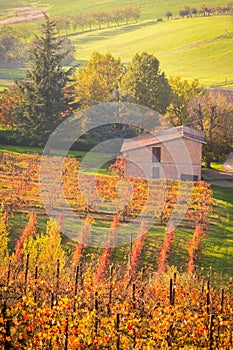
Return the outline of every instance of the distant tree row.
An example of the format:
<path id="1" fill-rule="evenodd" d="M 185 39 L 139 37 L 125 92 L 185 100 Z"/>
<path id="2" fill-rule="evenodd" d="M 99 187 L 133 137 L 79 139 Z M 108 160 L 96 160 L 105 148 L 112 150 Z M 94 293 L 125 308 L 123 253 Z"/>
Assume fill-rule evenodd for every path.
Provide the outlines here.
<path id="1" fill-rule="evenodd" d="M 212 7 L 208 7 L 204 4 L 201 4 L 198 8 L 187 6 L 186 6 L 182 9 L 179 12 L 179 16 L 182 18 L 187 17 L 200 16 L 219 15 L 224 14 L 228 15 L 232 15 L 233 13 L 233 2 L 224 5 Z M 167 11 L 165 14 L 165 18 L 169 19 L 173 17 L 173 15 L 171 11 Z"/>
<path id="2" fill-rule="evenodd" d="M 98 25 L 98 29 L 101 29 L 104 24 L 109 28 L 111 24 L 120 25 L 120 21 L 127 25 L 131 20 L 137 22 L 140 17 L 140 11 L 139 7 L 129 6 L 119 8 L 114 8 L 109 10 L 98 12 L 92 12 L 84 14 L 77 14 L 72 16 L 66 17 L 58 16 L 60 17 L 53 17 L 57 24 L 57 29 L 60 31 L 65 30 L 67 34 L 71 29 L 75 33 L 79 27 L 83 32 L 87 28 L 92 31 L 94 23 Z"/>
<path id="3" fill-rule="evenodd" d="M 120 8 L 116 8 L 106 11 L 83 14 L 79 14 L 68 17 L 54 17 L 53 19 L 56 23 L 56 28 L 59 33 L 64 30 L 67 34 L 71 31 L 76 32 L 80 28 L 82 32 L 87 28 L 92 31 L 94 24 L 97 24 L 99 30 L 105 24 L 108 28 L 113 23 L 118 26 L 122 23 L 127 24 L 131 21 L 137 22 L 140 17 L 140 11 L 139 7 L 127 6 Z M 27 64 L 30 57 L 30 48 L 33 44 L 33 40 L 29 41 L 31 33 L 27 26 L 23 25 L 17 26 L 17 30 L 10 26 L 5 25 L 0 27 L 0 61 L 2 65 L 8 66 L 12 64 L 20 66 Z M 65 45 L 70 54 L 62 64 L 69 64 L 73 59 L 72 54 L 74 50 L 68 37 L 63 45 Z"/>

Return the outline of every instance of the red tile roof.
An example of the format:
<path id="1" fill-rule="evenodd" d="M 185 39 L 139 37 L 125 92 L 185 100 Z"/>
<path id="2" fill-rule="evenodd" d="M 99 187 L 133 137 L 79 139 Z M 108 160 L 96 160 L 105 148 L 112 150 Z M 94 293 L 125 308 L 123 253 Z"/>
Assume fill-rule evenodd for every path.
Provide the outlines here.
<path id="1" fill-rule="evenodd" d="M 182 137 L 186 138 L 191 139 L 197 142 L 206 143 L 204 133 L 190 127 L 184 126 L 177 126 L 179 127 L 175 127 L 156 132 L 148 134 L 141 135 L 131 139 L 125 139 L 123 143 L 121 148 L 121 152 L 128 150 L 142 147 L 160 143 L 165 142 L 178 138 Z"/>

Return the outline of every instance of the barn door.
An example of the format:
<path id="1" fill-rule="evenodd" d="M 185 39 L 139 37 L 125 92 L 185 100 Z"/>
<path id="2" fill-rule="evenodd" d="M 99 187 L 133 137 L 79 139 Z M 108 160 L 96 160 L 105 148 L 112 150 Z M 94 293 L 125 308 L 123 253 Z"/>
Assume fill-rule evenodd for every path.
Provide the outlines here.
<path id="1" fill-rule="evenodd" d="M 160 177 L 159 174 L 159 167 L 155 166 L 153 166 L 152 169 L 152 178 L 155 179 Z"/>

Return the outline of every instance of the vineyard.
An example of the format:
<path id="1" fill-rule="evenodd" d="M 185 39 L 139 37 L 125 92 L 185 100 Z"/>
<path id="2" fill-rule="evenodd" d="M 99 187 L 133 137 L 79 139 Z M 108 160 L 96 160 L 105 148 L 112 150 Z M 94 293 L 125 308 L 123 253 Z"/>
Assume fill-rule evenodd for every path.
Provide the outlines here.
<path id="1" fill-rule="evenodd" d="M 98 203 L 114 202 L 120 194 L 116 187 L 123 179 L 116 175 L 109 176 L 97 175 L 95 181 L 97 197 L 90 190 L 94 175 L 82 174 L 82 190 L 77 180 L 77 174 L 80 166 L 76 158 L 66 158 L 63 165 L 62 174 L 63 191 L 69 205 L 69 211 L 75 211 L 83 220 L 69 251 L 62 242 L 62 232 L 66 232 L 66 221 L 68 216 L 59 215 L 61 199 L 56 191 L 56 180 L 54 184 L 54 196 L 47 197 L 47 205 L 58 210 L 58 215 L 54 220 L 48 220 L 41 197 L 40 184 L 40 155 L 0 154 L 0 200 L 2 204 L 0 218 L 0 349 L 201 349 L 229 349 L 233 347 L 233 288 L 231 280 L 223 286 L 217 286 L 209 270 L 208 277 L 196 272 L 196 265 L 201 253 L 202 241 L 208 233 L 208 217 L 212 210 L 213 200 L 209 185 L 204 182 L 195 182 L 192 187 L 188 182 L 154 180 L 148 181 L 142 179 L 128 178 L 131 188 L 130 193 L 125 190 L 120 192 L 123 201 L 130 197 L 126 206 L 114 214 L 98 210 Z M 187 251 L 186 265 L 179 268 L 169 267 L 174 241 L 179 228 L 175 219 L 183 215 L 181 225 L 191 231 L 185 247 Z M 156 263 L 154 268 L 143 268 L 143 255 L 148 248 L 148 231 L 151 221 L 157 223 L 164 232 L 162 241 L 157 241 L 157 248 L 154 252 Z M 123 229 L 127 239 L 123 248 L 118 245 L 118 236 L 122 228 L 140 215 L 144 210 L 144 216 L 138 225 L 136 238 Z M 22 215 L 29 215 L 29 219 L 25 227 L 16 228 L 21 232 L 15 236 L 17 218 Z M 106 229 L 101 249 L 90 248 L 91 244 L 97 248 L 100 236 L 94 237 L 97 227 Z M 56 169 L 57 157 L 50 157 L 49 170 L 52 174 Z M 45 233 L 41 233 L 38 227 L 41 220 L 47 221 Z M 9 249 L 9 237 L 14 237 L 14 247 Z"/>

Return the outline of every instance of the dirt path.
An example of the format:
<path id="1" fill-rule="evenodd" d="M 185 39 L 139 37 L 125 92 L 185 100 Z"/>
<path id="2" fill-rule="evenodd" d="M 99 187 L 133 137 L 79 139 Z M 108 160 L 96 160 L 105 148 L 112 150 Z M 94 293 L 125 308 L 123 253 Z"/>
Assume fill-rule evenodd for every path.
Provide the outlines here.
<path id="1" fill-rule="evenodd" d="M 211 184 L 222 187 L 233 187 L 233 172 L 223 171 L 219 171 L 212 169 L 203 169 L 202 173 L 202 177 L 203 179 Z"/>
<path id="2" fill-rule="evenodd" d="M 39 20 L 44 18 L 44 15 L 45 11 L 38 7 L 24 7 L 20 8 L 15 8 L 13 12 L 11 14 L 12 17 L 9 18 L 5 20 L 1 20 L 0 23 L 0 25 L 10 24 L 26 22 L 31 22 Z"/>
<path id="3" fill-rule="evenodd" d="M 159 53 L 159 55 L 165 55 L 175 52 L 184 51 L 197 47 L 201 46 L 207 43 L 213 42 L 217 40 L 221 39 L 227 35 L 225 34 L 223 34 L 221 35 L 207 39 L 197 42 L 181 47 L 172 49 Z"/>

